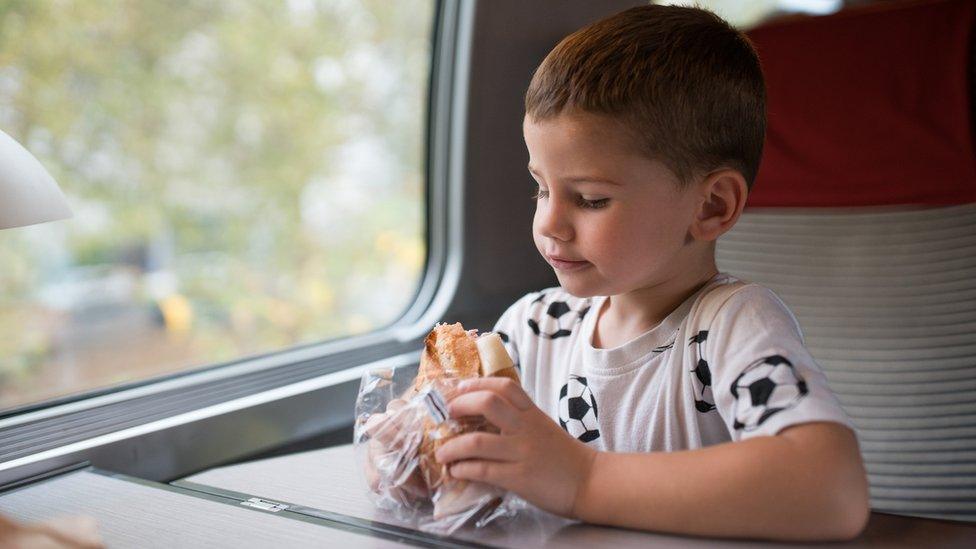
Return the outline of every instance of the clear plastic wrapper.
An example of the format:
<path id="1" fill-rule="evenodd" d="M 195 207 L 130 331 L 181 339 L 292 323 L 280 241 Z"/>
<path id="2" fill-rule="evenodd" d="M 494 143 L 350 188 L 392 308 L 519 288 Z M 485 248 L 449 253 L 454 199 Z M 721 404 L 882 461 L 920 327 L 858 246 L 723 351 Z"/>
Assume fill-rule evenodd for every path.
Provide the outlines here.
<path id="1" fill-rule="evenodd" d="M 494 427 L 481 418 L 451 419 L 446 406 L 459 379 L 437 379 L 424 382 L 417 387 L 409 370 L 382 369 L 368 372 L 362 378 L 355 411 L 354 448 L 372 500 L 377 506 L 394 514 L 398 519 L 415 525 L 422 530 L 446 536 L 468 523 L 479 529 L 499 518 L 512 516 L 523 504 L 520 499 L 497 487 L 453 478 L 444 465 L 436 462 L 434 453 L 444 442 L 459 434 L 479 430 L 492 431 Z"/>

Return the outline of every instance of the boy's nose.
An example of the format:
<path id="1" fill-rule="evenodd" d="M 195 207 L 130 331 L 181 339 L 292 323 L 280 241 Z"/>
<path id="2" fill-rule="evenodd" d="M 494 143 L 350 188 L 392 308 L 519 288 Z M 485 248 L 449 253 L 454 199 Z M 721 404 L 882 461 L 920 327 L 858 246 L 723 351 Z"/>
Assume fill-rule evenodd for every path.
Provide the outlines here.
<path id="1" fill-rule="evenodd" d="M 537 207 L 536 216 L 536 229 L 540 235 L 549 238 L 562 241 L 568 241 L 572 239 L 574 235 L 572 224 L 565 210 L 565 205 L 560 200 L 550 200 L 544 204 L 540 203 Z"/>

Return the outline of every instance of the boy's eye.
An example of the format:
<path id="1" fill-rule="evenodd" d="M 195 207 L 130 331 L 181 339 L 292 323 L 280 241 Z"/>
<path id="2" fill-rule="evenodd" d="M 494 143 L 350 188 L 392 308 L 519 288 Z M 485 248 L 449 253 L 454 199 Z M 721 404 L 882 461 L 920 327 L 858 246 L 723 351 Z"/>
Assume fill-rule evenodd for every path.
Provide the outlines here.
<path id="1" fill-rule="evenodd" d="M 577 196 L 577 205 L 582 208 L 587 209 L 599 209 L 605 207 L 609 201 L 609 198 L 595 199 L 587 199 L 581 196 Z M 537 200 L 543 199 L 549 197 L 549 191 L 540 187 L 536 189 L 532 196 L 532 199 Z"/>
<path id="2" fill-rule="evenodd" d="M 608 198 L 588 200 L 580 196 L 579 201 L 580 207 L 591 209 L 599 209 L 605 207 L 609 201 Z"/>
<path id="3" fill-rule="evenodd" d="M 610 200 L 609 198 L 598 198 L 593 200 L 589 200 L 581 196 L 576 198 L 576 206 L 590 210 L 597 210 L 607 205 Z M 532 195 L 532 200 L 538 200 L 549 197 L 549 191 L 539 186 Z"/>

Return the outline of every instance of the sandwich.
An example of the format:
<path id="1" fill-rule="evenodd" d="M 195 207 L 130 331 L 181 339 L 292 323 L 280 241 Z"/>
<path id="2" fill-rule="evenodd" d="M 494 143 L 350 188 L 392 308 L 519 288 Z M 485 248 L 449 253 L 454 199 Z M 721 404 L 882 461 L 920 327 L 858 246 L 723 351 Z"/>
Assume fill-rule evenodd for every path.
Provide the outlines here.
<path id="1" fill-rule="evenodd" d="M 498 333 L 486 333 L 478 336 L 475 330 L 464 330 L 460 323 L 438 325 L 427 335 L 418 373 L 411 390 L 418 392 L 431 385 L 451 387 L 452 382 L 465 379 L 492 376 L 506 377 L 518 382 L 519 377 Z M 484 504 L 488 512 L 500 503 L 503 492 L 487 485 L 450 478 L 446 465 L 436 461 L 435 453 L 440 446 L 455 435 L 479 430 L 497 432 L 496 428 L 480 417 L 460 418 L 453 422 L 438 421 L 434 416 L 425 421 L 423 438 L 419 448 L 419 469 L 432 497 L 435 519 L 456 514 Z"/>
<path id="2" fill-rule="evenodd" d="M 433 381 L 458 380 L 469 378 L 493 376 L 507 377 L 519 382 L 519 376 L 497 333 L 489 332 L 478 336 L 476 330 L 464 330 L 460 323 L 453 324 L 437 324 L 425 339 L 425 347 L 421 357 L 419 370 L 412 389 L 418 391 Z"/>

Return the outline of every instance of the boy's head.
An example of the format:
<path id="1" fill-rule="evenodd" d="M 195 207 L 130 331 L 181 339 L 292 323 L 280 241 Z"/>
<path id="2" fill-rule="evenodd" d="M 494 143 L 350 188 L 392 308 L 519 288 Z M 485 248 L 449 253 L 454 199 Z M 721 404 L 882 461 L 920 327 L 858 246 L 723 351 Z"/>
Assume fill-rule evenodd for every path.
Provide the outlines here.
<path id="1" fill-rule="evenodd" d="M 530 155 L 530 170 L 541 186 L 533 228 L 537 247 L 556 269 L 563 287 L 575 295 L 616 295 L 659 285 L 673 279 L 698 276 L 714 264 L 714 241 L 737 221 L 759 164 L 765 129 L 765 90 L 758 59 L 748 39 L 712 13 L 694 8 L 650 5 L 627 10 L 577 31 L 558 44 L 536 71 L 526 95 L 525 139 Z"/>
<path id="2" fill-rule="evenodd" d="M 685 183 L 719 167 L 732 167 L 741 173 L 750 187 L 758 170 L 765 134 L 765 86 L 757 54 L 746 37 L 713 13 L 701 9 L 671 6 L 650 5 L 629 9 L 581 29 L 558 43 L 537 69 L 525 97 L 526 116 L 535 121 L 543 121 L 573 110 L 606 115 L 620 122 L 641 152 L 664 163 Z"/>

